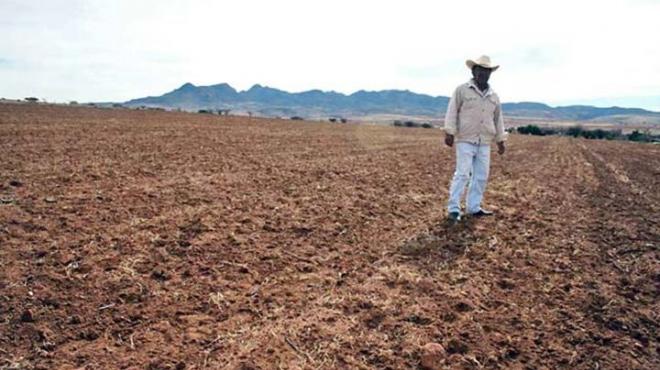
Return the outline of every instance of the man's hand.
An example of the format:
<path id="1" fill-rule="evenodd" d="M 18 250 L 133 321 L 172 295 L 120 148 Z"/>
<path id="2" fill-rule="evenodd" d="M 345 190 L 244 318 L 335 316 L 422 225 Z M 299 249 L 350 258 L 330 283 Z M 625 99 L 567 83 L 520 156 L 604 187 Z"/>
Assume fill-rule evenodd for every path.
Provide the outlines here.
<path id="1" fill-rule="evenodd" d="M 448 134 L 446 134 L 445 139 L 445 144 L 450 147 L 452 147 L 454 143 L 454 135 Z"/>
<path id="2" fill-rule="evenodd" d="M 499 155 L 503 155 L 505 152 L 505 146 L 504 141 L 497 143 L 498 149 L 498 153 Z"/>

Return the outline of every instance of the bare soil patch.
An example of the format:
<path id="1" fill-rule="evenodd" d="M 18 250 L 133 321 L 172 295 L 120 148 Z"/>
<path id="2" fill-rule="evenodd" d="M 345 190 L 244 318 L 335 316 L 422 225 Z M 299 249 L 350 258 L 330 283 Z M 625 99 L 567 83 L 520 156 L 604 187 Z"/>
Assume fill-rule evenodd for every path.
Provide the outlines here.
<path id="1" fill-rule="evenodd" d="M 440 130 L 326 124 L 177 113 L 0 104 L 0 368 L 51 369 L 105 368 L 186 369 L 224 368 L 235 369 L 403 369 L 420 368 L 425 344 L 436 352 L 423 358 L 439 361 L 438 368 L 570 369 L 650 369 L 660 367 L 658 344 L 658 307 L 660 220 L 660 147 L 633 143 L 512 136 L 506 156 L 494 156 L 486 202 L 498 217 L 468 220 L 453 227 L 443 221 L 448 184 L 453 170 L 453 153 L 442 145 Z"/>

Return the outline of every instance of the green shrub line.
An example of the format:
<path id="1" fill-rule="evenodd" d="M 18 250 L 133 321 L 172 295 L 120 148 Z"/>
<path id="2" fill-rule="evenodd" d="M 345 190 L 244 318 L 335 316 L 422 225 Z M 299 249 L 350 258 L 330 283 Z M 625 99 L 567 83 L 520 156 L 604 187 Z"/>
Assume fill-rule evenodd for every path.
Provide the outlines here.
<path id="1" fill-rule="evenodd" d="M 417 127 L 426 128 L 433 128 L 433 124 L 426 122 L 421 123 L 413 121 L 406 121 L 396 120 L 393 122 L 393 126 L 398 127 L 409 127 L 413 128 Z"/>
<path id="2" fill-rule="evenodd" d="M 542 128 L 532 124 L 524 126 L 519 126 L 514 131 L 520 134 L 540 136 L 556 135 L 563 136 L 580 137 L 588 139 L 623 140 L 638 142 L 660 142 L 660 135 L 653 135 L 648 132 L 642 132 L 635 130 L 628 134 L 623 134 L 621 130 L 610 130 L 598 129 L 592 130 L 586 129 L 581 126 L 575 126 L 564 129 L 562 128 Z M 509 129 L 508 132 L 513 132 L 513 129 Z"/>

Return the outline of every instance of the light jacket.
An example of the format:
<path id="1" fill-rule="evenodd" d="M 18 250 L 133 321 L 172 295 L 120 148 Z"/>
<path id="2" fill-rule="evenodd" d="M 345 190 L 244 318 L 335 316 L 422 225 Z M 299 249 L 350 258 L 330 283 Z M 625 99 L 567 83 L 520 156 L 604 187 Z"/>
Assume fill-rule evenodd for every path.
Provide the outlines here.
<path id="1" fill-rule="evenodd" d="M 444 125 L 445 132 L 455 136 L 455 142 L 469 142 L 475 144 L 489 144 L 493 141 L 501 142 L 506 140 L 500 101 L 498 96 L 490 87 L 484 94 L 479 90 L 474 81 L 470 81 L 457 87 L 450 100 L 446 114 Z"/>

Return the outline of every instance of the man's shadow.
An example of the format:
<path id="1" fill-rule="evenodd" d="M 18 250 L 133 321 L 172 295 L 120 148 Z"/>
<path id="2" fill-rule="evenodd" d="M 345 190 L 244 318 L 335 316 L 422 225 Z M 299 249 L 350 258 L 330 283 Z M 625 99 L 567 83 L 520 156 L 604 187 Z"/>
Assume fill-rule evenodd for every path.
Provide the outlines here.
<path id="1" fill-rule="evenodd" d="M 478 220 L 472 217 L 468 217 L 456 222 L 448 220 L 443 220 L 438 222 L 429 229 L 403 242 L 399 247 L 398 252 L 407 262 L 417 265 L 421 268 L 429 270 L 434 270 L 452 263 L 458 258 L 465 255 L 469 250 L 479 239 L 475 234 L 475 226 Z"/>

